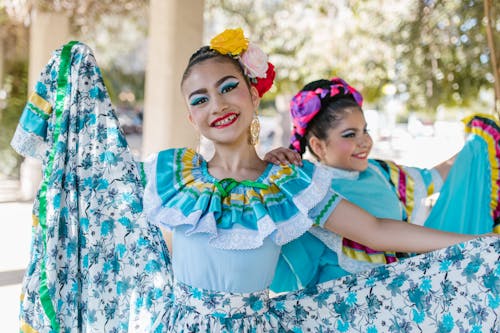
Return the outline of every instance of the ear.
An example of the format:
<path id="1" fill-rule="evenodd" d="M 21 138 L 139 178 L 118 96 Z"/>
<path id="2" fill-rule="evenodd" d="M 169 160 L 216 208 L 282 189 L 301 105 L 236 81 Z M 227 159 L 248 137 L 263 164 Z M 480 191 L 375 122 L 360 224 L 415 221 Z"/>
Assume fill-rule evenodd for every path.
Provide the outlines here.
<path id="1" fill-rule="evenodd" d="M 192 113 L 188 111 L 188 117 L 187 115 L 188 120 L 195 129 L 198 130 L 198 127 L 196 123 L 195 123 L 191 114 Z"/>
<path id="2" fill-rule="evenodd" d="M 252 85 L 250 87 L 250 92 L 252 100 L 254 106 L 255 111 L 259 106 L 261 98 L 260 99 L 259 94 L 256 88 Z"/>
<path id="3" fill-rule="evenodd" d="M 309 146 L 313 152 L 320 160 L 320 161 L 323 160 L 326 152 L 326 145 L 324 141 L 320 139 L 315 136 L 311 136 L 309 140 Z"/>

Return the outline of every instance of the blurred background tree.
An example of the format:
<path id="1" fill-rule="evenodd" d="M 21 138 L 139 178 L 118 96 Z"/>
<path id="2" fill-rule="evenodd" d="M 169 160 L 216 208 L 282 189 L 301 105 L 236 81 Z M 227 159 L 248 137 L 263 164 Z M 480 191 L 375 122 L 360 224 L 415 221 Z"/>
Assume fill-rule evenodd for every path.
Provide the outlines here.
<path id="1" fill-rule="evenodd" d="M 381 0 L 319 0 L 313 1 L 289 0 L 205 0 L 205 41 L 223 28 L 242 26 L 250 38 L 264 48 L 277 68 L 277 82 L 263 103 L 274 108 L 276 97 L 285 100 L 308 81 L 324 77 L 341 76 L 363 91 L 368 108 L 387 109 L 390 101 L 398 101 L 401 112 L 419 111 L 434 117 L 437 111 L 446 108 L 452 113 L 467 110 L 490 112 L 495 107 L 495 77 L 498 84 L 500 51 L 491 46 L 500 44 L 500 29 L 499 2 L 491 0 L 403 0 L 399 1 Z M 144 92 L 144 73 L 147 48 L 148 0 L 0 0 L 0 36 L 3 46 L 0 61 L 0 99 L 0 174 L 15 174 L 16 159 L 7 159 L 8 144 L 26 97 L 25 80 L 28 49 L 28 28 L 33 5 L 42 10 L 65 12 L 70 18 L 74 38 L 88 43 L 95 50 L 113 101 L 118 106 L 141 108 Z M 496 99 L 500 98 L 500 85 L 497 86 Z"/>
<path id="2" fill-rule="evenodd" d="M 297 89 L 310 79 L 336 75 L 344 77 L 362 90 L 367 100 L 375 103 L 388 93 L 383 88 L 390 84 L 393 88 L 391 93 L 401 97 L 409 110 L 435 112 L 439 106 L 454 106 L 467 107 L 482 101 L 481 93 L 485 91 L 493 92 L 494 75 L 490 62 L 490 50 L 487 41 L 485 13 L 485 1 L 469 0 L 451 0 L 447 1 L 431 0 L 405 0 L 396 2 L 383 0 L 355 1 L 318 0 L 313 2 L 294 0 L 257 1 L 251 0 L 207 0 L 207 26 L 211 34 L 225 26 L 244 26 L 251 36 L 265 46 L 279 69 L 278 92 Z M 497 8 L 498 2 L 486 0 L 490 13 L 492 35 L 497 46 L 500 42 L 500 19 Z M 482 104 L 494 105 L 491 99 Z M 493 56 L 499 59 L 499 52 Z"/>
<path id="3" fill-rule="evenodd" d="M 10 147 L 10 142 L 26 100 L 28 88 L 28 56 L 27 52 L 28 44 L 28 30 L 23 23 L 12 19 L 6 11 L 4 6 L 0 5 L 0 102 L 0 175 L 18 176 L 19 166 L 21 159 Z"/>
<path id="4" fill-rule="evenodd" d="M 148 17 L 148 0 L 115 0 L 111 1 L 85 0 L 74 1 L 24 0 L 0 0 L 0 162 L 0 177 L 18 177 L 21 158 L 9 147 L 11 139 L 27 98 L 28 92 L 33 87 L 28 87 L 29 28 L 31 20 L 32 10 L 36 5 L 37 10 L 62 12 L 70 18 L 72 33 L 72 38 L 87 42 L 98 55 L 105 81 L 114 104 L 119 107 L 141 108 L 144 94 L 144 63 Z M 121 90 L 129 93 L 120 95 Z"/>
<path id="5" fill-rule="evenodd" d="M 407 106 L 412 109 L 433 111 L 440 105 L 469 107 L 480 100 L 479 95 L 483 90 L 492 91 L 495 80 L 490 61 L 490 57 L 498 60 L 499 54 L 492 54 L 487 41 L 485 13 L 485 1 L 467 0 L 468 1 L 452 0 L 447 1 L 428 0 L 413 2 L 411 10 L 413 14 L 409 20 L 402 21 L 399 26 L 400 33 L 392 37 L 392 44 L 399 49 L 398 56 L 399 74 L 397 79 L 401 86 L 401 90 L 408 92 Z M 493 37 L 498 45 L 500 41 L 500 19 L 495 8 L 499 2 L 489 2 L 489 7 L 494 18 L 492 25 L 495 30 Z"/>

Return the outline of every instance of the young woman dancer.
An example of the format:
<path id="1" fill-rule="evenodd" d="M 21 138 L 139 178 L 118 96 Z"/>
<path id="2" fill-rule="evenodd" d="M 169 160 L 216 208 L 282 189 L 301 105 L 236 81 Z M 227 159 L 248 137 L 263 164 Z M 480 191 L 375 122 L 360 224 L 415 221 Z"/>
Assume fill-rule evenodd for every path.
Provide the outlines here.
<path id="1" fill-rule="evenodd" d="M 476 116 L 466 119 L 466 129 L 470 134 L 464 147 L 459 154 L 429 170 L 397 165 L 393 162 L 368 159 L 373 142 L 368 132 L 362 108 L 362 96 L 357 90 L 338 77 L 331 80 L 318 80 L 308 84 L 291 100 L 291 113 L 294 125 L 291 146 L 298 156 L 303 154 L 307 147 L 320 164 L 327 167 L 333 176 L 332 187 L 345 198 L 378 217 L 397 219 L 442 230 L 471 234 L 498 231 L 500 213 L 498 180 L 500 148 L 498 142 L 500 132 L 498 124 L 492 116 Z M 277 291 L 293 290 L 303 286 L 312 285 L 397 260 L 395 252 L 378 251 L 332 233 L 315 228 L 299 239 L 284 246 L 273 287 Z M 268 160 L 294 160 L 296 156 L 286 149 L 278 149 L 267 154 Z M 427 218 L 424 201 L 427 196 L 440 191 L 439 199 Z"/>
<path id="2" fill-rule="evenodd" d="M 457 304 L 483 308 L 480 327 L 493 327 L 494 308 L 486 302 L 492 292 L 488 280 L 483 278 L 497 273 L 498 240 L 441 232 L 388 219 L 380 220 L 341 198 L 330 186 L 331 176 L 322 168 L 307 163 L 304 167 L 270 165 L 258 158 L 253 145 L 258 136 L 256 114 L 260 96 L 271 87 L 274 74 L 265 54 L 247 40 L 240 29 L 224 31 L 192 55 L 180 86 L 188 106 L 188 117 L 196 129 L 215 144 L 215 154 L 209 161 L 190 149 L 170 149 L 152 155 L 144 165 L 146 184 L 143 192 L 140 176 L 141 170 L 130 156 L 91 52 L 84 44 L 70 43 L 57 52 L 45 70 L 26 108 L 13 144 L 21 152 L 39 154 L 44 162 L 44 177 L 34 212 L 37 218 L 32 264 L 24 280 L 21 318 L 27 330 L 60 331 L 270 332 L 333 329 L 349 330 L 398 329 L 392 324 L 428 328 L 440 323 L 457 325 L 463 316 Z M 356 275 L 356 280 L 336 281 L 317 290 L 302 291 L 269 300 L 268 287 L 273 277 L 281 246 L 298 237 L 314 225 L 375 246 L 411 252 L 428 251 L 464 241 L 468 242 L 423 255 L 367 275 Z M 156 227 L 152 223 L 172 232 L 171 264 Z M 412 294 L 416 287 L 433 297 L 416 302 Z M 401 238 L 382 241 L 386 234 L 398 234 Z M 479 259 L 483 263 L 472 271 L 468 268 Z M 382 308 L 372 306 L 374 298 L 382 302 Z M 390 283 L 394 278 L 402 282 L 395 287 Z M 450 293 L 447 286 L 458 289 L 458 293 Z M 347 221 L 357 220 L 361 228 Z"/>

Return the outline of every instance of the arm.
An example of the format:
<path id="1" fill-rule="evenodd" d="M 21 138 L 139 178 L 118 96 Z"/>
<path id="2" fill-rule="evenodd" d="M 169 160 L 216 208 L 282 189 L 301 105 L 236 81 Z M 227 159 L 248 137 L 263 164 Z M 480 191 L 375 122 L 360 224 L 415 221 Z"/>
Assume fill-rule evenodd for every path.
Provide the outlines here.
<path id="1" fill-rule="evenodd" d="M 378 219 L 357 206 L 343 199 L 334 210 L 325 223 L 324 228 L 342 236 L 360 243 L 380 251 L 416 252 L 418 253 L 431 251 L 469 240 L 478 236 L 458 234 L 440 231 L 394 220 L 386 219 Z"/>
<path id="2" fill-rule="evenodd" d="M 443 183 L 446 179 L 450 169 L 455 161 L 457 154 L 456 154 L 447 160 L 433 167 L 435 169 L 438 171 L 443 181 Z"/>
<path id="3" fill-rule="evenodd" d="M 160 228 L 163 238 L 164 239 L 168 249 L 170 257 L 171 255 L 172 257 L 172 232 L 164 228 Z"/>

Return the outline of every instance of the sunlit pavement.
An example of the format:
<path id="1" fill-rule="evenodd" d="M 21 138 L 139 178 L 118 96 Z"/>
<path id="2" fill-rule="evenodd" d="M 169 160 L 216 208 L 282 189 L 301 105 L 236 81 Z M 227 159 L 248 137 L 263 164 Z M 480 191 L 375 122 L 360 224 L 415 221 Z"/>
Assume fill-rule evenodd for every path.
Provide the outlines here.
<path id="1" fill-rule="evenodd" d="M 29 260 L 31 233 L 31 202 L 12 202 L 8 203 L 0 203 L 0 283 L 0 332 L 19 332 L 18 320 L 19 308 L 19 302 L 21 287 L 21 280 Z"/>
<path id="2" fill-rule="evenodd" d="M 2 203 L 2 192 L 6 196 L 6 189 L 10 184 L 5 185 L 0 181 L 0 236 L 0 332 L 19 332 L 18 324 L 19 302 L 22 275 L 28 263 L 31 237 L 31 202 L 12 202 Z M 376 141 L 371 157 L 392 160 L 404 165 L 412 165 L 422 167 L 430 167 L 451 156 L 460 149 L 463 144 L 463 133 L 455 126 L 449 126 L 447 131 L 439 131 L 436 136 L 423 136 L 414 138 L 401 129 L 394 130 L 392 141 Z M 140 137 L 134 136 L 127 138 L 134 154 L 139 156 Z"/>

